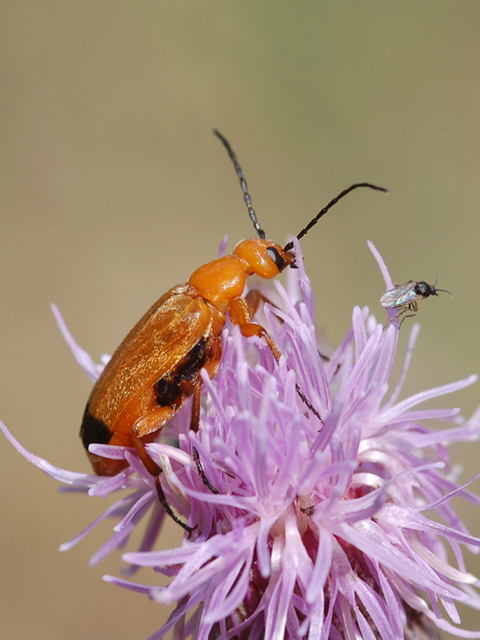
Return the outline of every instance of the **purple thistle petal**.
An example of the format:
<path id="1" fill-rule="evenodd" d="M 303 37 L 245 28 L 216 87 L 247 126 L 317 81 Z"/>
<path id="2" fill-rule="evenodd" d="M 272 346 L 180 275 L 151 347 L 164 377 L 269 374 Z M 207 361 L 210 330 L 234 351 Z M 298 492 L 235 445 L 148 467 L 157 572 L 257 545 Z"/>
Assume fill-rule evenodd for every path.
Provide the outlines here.
<path id="1" fill-rule="evenodd" d="M 457 391 L 473 384 L 477 381 L 478 377 L 477 375 L 473 375 L 463 380 L 419 393 L 395 405 L 390 409 L 380 412 L 382 422 L 386 423 L 406 412 L 407 410 L 416 405 L 436 397 L 439 397 Z"/>
<path id="2" fill-rule="evenodd" d="M 37 456 L 29 452 L 17 441 L 4 424 L 0 420 L 0 429 L 16 450 L 32 464 L 36 466 L 47 475 L 54 479 L 69 485 L 74 485 L 78 488 L 86 490 L 98 482 L 98 477 L 91 474 L 78 473 L 65 470 L 54 466 L 44 459 Z"/>
<path id="3" fill-rule="evenodd" d="M 306 273 L 300 244 L 296 237 L 293 241 L 296 258 L 296 263 L 298 271 L 298 283 L 299 293 L 301 294 L 301 298 L 307 309 L 313 325 L 315 325 L 315 302 L 310 281 Z"/>
<path id="4" fill-rule="evenodd" d="M 374 256 L 377 262 L 385 282 L 386 288 L 388 290 L 394 287 L 394 285 L 391 277 L 384 261 L 382 257 L 378 251 L 372 241 L 367 241 L 367 245 Z"/>
<path id="5" fill-rule="evenodd" d="M 88 353 L 78 346 L 72 335 L 68 329 L 58 308 L 55 304 L 51 304 L 51 309 L 62 335 L 73 354 L 78 364 L 79 364 L 91 381 L 95 382 L 100 375 L 106 363 L 100 365 L 96 365 Z"/>
<path id="6" fill-rule="evenodd" d="M 404 356 L 402 368 L 400 377 L 390 397 L 385 404 L 384 408 L 391 406 L 395 403 L 400 393 L 408 373 L 410 365 L 414 347 L 420 331 L 420 323 L 415 323 L 412 327 L 409 337 L 407 347 Z"/>

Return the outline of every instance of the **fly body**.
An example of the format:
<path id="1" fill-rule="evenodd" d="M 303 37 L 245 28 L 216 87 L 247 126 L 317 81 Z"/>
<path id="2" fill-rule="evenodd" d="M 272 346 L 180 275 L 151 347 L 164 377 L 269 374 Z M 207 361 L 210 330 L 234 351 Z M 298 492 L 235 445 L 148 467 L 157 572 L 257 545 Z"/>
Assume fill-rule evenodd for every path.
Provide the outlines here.
<path id="1" fill-rule="evenodd" d="M 383 307 L 390 309 L 399 309 L 399 312 L 389 321 L 391 322 L 401 316 L 403 316 L 400 324 L 408 317 L 414 317 L 418 311 L 418 302 L 431 296 L 438 296 L 439 291 L 448 293 L 453 298 L 452 294 L 448 291 L 436 288 L 436 283 L 431 285 L 424 281 L 417 282 L 412 280 L 402 285 L 396 285 L 381 296 L 380 301 Z"/>

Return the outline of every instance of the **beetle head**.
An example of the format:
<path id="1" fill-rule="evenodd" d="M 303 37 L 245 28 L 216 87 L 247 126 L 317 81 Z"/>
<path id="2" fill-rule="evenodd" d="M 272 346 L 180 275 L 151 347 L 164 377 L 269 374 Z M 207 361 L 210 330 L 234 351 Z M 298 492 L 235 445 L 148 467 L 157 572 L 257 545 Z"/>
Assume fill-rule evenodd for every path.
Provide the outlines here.
<path id="1" fill-rule="evenodd" d="M 265 239 L 252 238 L 240 241 L 234 249 L 233 254 L 247 264 L 246 271 L 248 275 L 256 274 L 263 278 L 269 279 L 273 278 L 283 271 L 288 266 L 294 266 L 295 257 L 293 251 L 285 251 L 282 246 Z"/>

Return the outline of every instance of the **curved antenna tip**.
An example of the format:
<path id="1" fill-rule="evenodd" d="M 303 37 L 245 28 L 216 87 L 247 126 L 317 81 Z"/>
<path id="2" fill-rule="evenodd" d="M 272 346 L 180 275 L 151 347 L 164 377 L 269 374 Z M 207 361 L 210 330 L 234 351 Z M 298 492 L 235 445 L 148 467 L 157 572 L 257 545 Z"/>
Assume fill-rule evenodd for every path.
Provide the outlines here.
<path id="1" fill-rule="evenodd" d="M 343 191 L 329 202 L 309 223 L 304 229 L 302 229 L 296 237 L 299 240 L 305 236 L 308 232 L 331 208 L 352 191 L 357 189 L 366 187 L 375 190 L 388 193 L 388 189 L 366 182 L 356 183 Z M 284 251 L 290 251 L 293 247 L 293 243 L 289 242 L 284 246 Z"/>

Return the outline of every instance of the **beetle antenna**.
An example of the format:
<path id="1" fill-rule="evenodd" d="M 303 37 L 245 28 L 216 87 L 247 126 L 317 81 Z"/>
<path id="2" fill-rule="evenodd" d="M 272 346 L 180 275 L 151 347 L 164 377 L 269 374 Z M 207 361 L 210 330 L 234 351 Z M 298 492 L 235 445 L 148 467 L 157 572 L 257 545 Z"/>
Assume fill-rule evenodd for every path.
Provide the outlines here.
<path id="1" fill-rule="evenodd" d="M 248 190 L 247 185 L 243 172 L 235 154 L 229 142 L 218 130 L 214 129 L 213 132 L 222 142 L 227 150 L 228 154 L 234 165 L 235 170 L 239 179 L 242 190 L 244 194 L 244 198 L 248 211 L 248 213 L 253 223 L 258 236 L 263 239 L 267 236 L 260 226 L 253 208 Z"/>
<path id="2" fill-rule="evenodd" d="M 296 237 L 299 240 L 305 236 L 308 232 L 335 204 L 349 193 L 357 188 L 366 187 L 383 192 L 388 193 L 387 189 L 365 182 L 363 183 L 356 183 L 347 188 L 329 202 L 309 223 Z M 293 242 L 289 242 L 284 248 L 284 252 L 290 251 L 293 247 Z"/>

